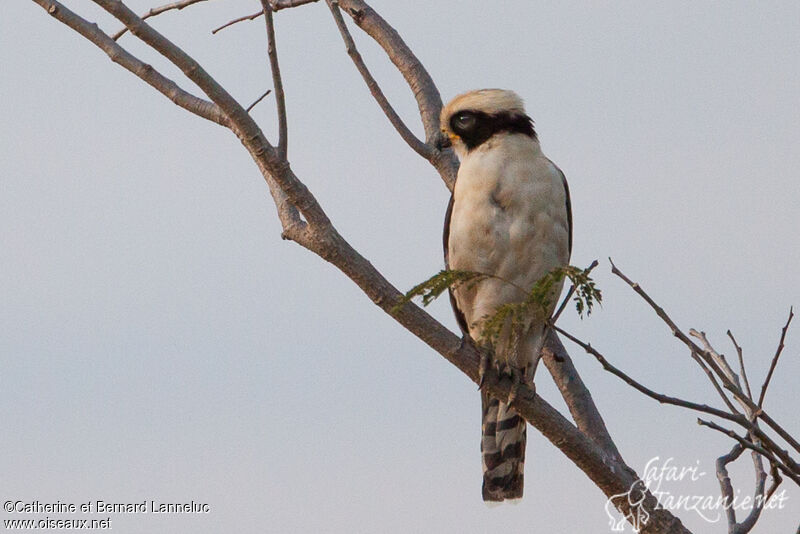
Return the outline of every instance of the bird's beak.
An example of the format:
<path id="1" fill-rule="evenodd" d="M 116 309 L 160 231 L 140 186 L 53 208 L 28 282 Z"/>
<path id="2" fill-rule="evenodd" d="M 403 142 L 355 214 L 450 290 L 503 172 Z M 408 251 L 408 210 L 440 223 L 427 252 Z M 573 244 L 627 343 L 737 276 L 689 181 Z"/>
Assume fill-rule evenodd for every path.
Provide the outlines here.
<path id="1" fill-rule="evenodd" d="M 438 151 L 442 151 L 443 149 L 451 147 L 452 145 L 450 138 L 443 132 L 440 131 L 437 135 L 434 141 L 434 145 Z"/>

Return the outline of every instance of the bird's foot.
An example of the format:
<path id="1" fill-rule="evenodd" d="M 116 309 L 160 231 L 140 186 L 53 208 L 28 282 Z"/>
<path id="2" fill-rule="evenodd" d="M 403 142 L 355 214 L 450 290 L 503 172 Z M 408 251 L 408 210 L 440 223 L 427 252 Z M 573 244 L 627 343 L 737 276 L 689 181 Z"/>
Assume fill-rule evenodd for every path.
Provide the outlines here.
<path id="1" fill-rule="evenodd" d="M 509 394 L 507 400 L 506 404 L 511 405 L 517 397 L 519 393 L 520 388 L 523 383 L 523 376 L 519 369 L 512 366 L 508 366 L 507 369 L 510 374 L 511 382 L 512 382 Z"/>
<path id="2" fill-rule="evenodd" d="M 528 395 L 526 392 L 526 397 L 533 398 L 536 394 L 536 389 L 535 384 L 532 379 L 532 374 L 529 367 L 524 370 L 511 366 L 505 368 L 505 374 L 509 376 L 511 380 L 511 387 L 506 404 L 511 405 L 518 397 L 521 389 L 523 385 L 527 385 L 532 390 Z"/>

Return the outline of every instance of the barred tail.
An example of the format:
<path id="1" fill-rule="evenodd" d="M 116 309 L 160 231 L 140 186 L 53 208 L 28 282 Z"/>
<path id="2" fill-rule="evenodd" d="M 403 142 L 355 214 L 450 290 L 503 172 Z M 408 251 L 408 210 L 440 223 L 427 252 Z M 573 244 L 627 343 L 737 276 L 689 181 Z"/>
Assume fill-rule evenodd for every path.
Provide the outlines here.
<path id="1" fill-rule="evenodd" d="M 524 463 L 526 439 L 526 421 L 506 405 L 482 392 L 482 437 L 481 448 L 483 464 L 483 485 L 482 492 L 484 501 L 502 501 L 506 499 L 517 499 L 523 496 Z"/>

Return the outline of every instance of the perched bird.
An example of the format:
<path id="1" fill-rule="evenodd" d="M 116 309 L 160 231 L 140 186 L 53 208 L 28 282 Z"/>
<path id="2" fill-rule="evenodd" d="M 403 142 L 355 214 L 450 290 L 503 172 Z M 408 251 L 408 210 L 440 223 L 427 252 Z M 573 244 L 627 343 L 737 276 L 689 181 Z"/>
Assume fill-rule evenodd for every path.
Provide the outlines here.
<path id="1" fill-rule="evenodd" d="M 572 238 L 571 204 L 566 179 L 560 169 L 542 153 L 532 120 L 526 113 L 521 98 L 513 92 L 499 89 L 483 89 L 456 96 L 442 110 L 439 149 L 452 146 L 461 162 L 455 186 L 447 211 L 444 229 L 444 253 L 447 268 L 491 275 L 476 283 L 464 283 L 451 288 L 450 297 L 461 330 L 477 345 L 487 346 L 482 337 L 482 323 L 502 305 L 523 301 L 536 282 L 553 270 L 568 265 Z M 526 433 L 526 422 L 507 404 L 482 393 L 482 420 L 483 500 L 500 501 L 522 497 Z M 482 370 L 493 364 L 499 371 L 530 385 L 544 342 L 547 324 L 563 284 L 558 282 L 553 289 L 548 309 L 529 317 L 517 336 L 508 323 L 492 347 L 488 361 L 483 361 Z"/>

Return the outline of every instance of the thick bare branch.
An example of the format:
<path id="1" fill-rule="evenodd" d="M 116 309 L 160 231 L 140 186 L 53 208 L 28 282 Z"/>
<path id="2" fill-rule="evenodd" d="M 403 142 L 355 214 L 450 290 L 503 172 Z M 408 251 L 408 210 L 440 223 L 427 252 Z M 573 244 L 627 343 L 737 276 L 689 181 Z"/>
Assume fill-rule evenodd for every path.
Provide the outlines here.
<path id="1" fill-rule="evenodd" d="M 717 477 L 719 481 L 728 523 L 728 533 L 733 534 L 746 534 L 752 530 L 759 518 L 765 503 L 769 500 L 771 493 L 766 498 L 764 490 L 766 479 L 766 473 L 763 467 L 763 462 L 760 453 L 752 450 L 751 455 L 754 465 L 756 479 L 753 500 L 753 505 L 747 517 L 738 524 L 736 519 L 735 498 L 734 492 L 726 466 L 736 460 L 746 448 L 738 441 L 729 453 L 718 458 L 716 465 Z"/>
<path id="2" fill-rule="evenodd" d="M 182 0 L 152 8 L 146 13 L 141 16 L 142 20 L 145 20 L 149 18 L 171 10 L 180 10 L 184 8 L 200 2 L 207 1 L 205 0 Z M 117 40 L 128 31 L 127 26 L 112 36 L 112 40 Z"/>
<path id="3" fill-rule="evenodd" d="M 745 449 L 744 446 L 737 442 L 733 447 L 730 452 L 718 458 L 716 462 L 716 473 L 719 482 L 724 503 L 733 503 L 734 495 L 734 491 L 727 468 L 727 465 L 735 461 Z M 736 516 L 734 506 L 725 506 L 726 515 L 729 528 L 736 525 Z"/>
<path id="4" fill-rule="evenodd" d="M 753 495 L 753 505 L 747 517 L 741 522 L 734 525 L 733 534 L 746 534 L 751 531 L 760 517 L 762 511 L 771 494 L 767 493 L 765 498 L 765 486 L 767 476 L 763 466 L 762 456 L 757 451 L 752 451 L 751 456 L 754 466 L 756 480 Z"/>
<path id="5" fill-rule="evenodd" d="M 569 355 L 554 330 L 550 329 L 542 354 L 544 363 L 554 380 L 569 409 L 571 415 L 579 430 L 585 434 L 618 460 L 622 462 L 622 457 L 613 441 L 588 389 L 583 382 Z"/>
<path id="6" fill-rule="evenodd" d="M 175 82 L 161 74 L 150 65 L 143 62 L 128 52 L 106 34 L 100 30 L 96 24 L 87 21 L 61 4 L 56 0 L 33 0 L 52 16 L 77 32 L 105 52 L 111 60 L 129 71 L 153 87 L 177 105 L 198 116 L 224 126 L 228 126 L 229 122 L 223 111 L 215 104 L 197 97 L 180 88 Z"/>
<path id="7" fill-rule="evenodd" d="M 792 307 L 791 307 L 787 321 L 782 329 L 779 343 L 772 361 L 766 378 L 762 386 L 761 391 L 757 405 L 761 408 L 771 379 L 779 358 L 784 348 L 784 343 L 788 328 L 794 316 Z"/>
<path id="8" fill-rule="evenodd" d="M 776 464 L 771 463 L 770 468 L 770 475 L 772 479 L 770 486 L 767 491 L 764 500 L 768 502 L 782 482 L 782 478 L 779 470 Z"/>
<path id="9" fill-rule="evenodd" d="M 344 42 L 346 50 L 365 82 L 370 92 L 390 122 L 408 145 L 425 159 L 430 159 L 436 150 L 419 139 L 410 131 L 389 102 L 378 84 L 366 66 L 353 40 L 339 9 L 337 0 L 326 0 Z"/>

